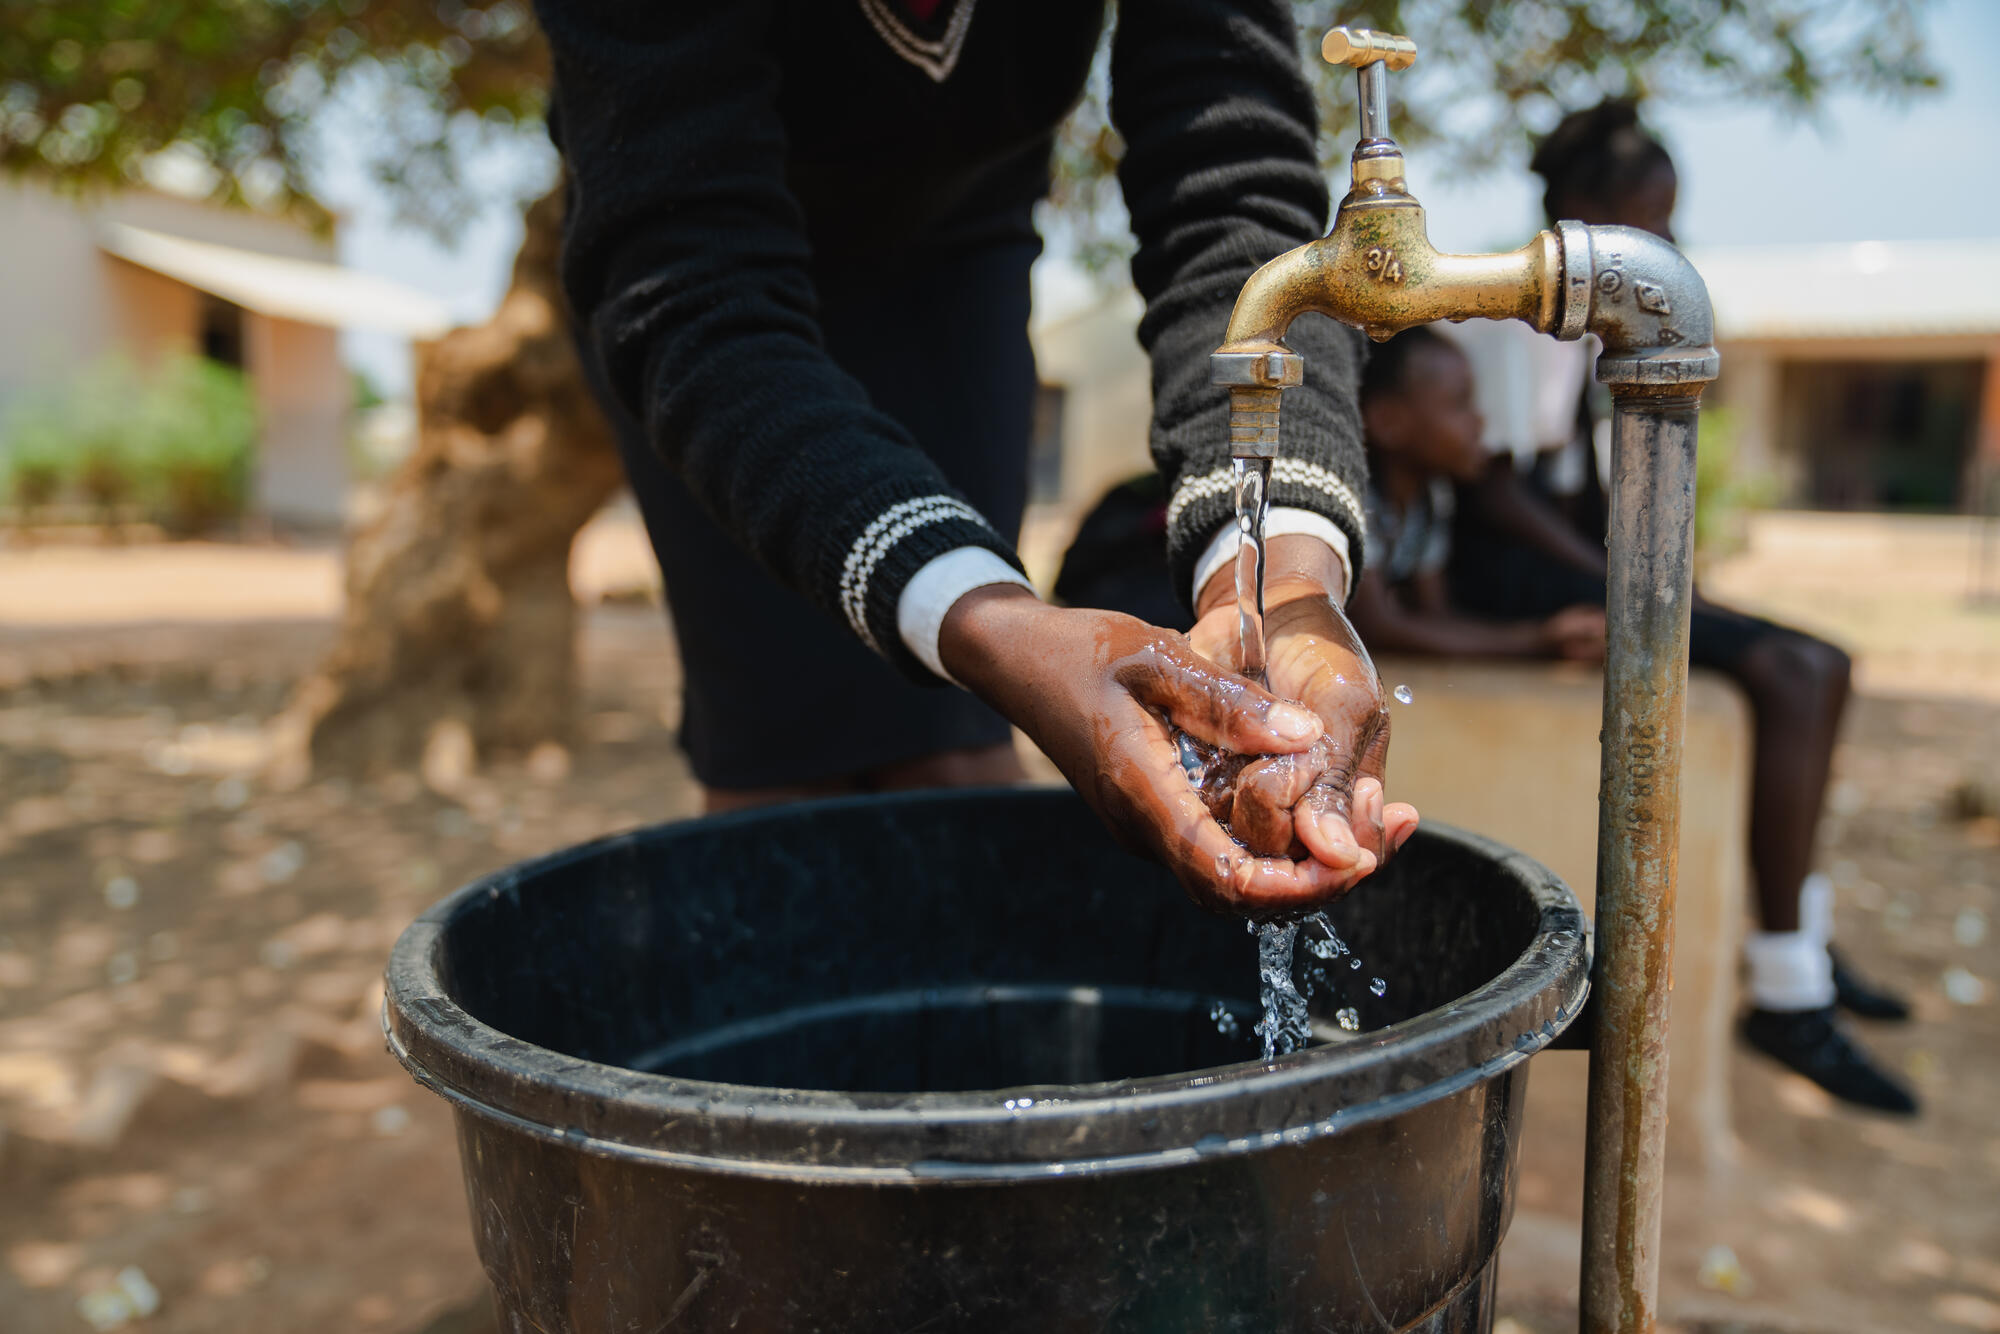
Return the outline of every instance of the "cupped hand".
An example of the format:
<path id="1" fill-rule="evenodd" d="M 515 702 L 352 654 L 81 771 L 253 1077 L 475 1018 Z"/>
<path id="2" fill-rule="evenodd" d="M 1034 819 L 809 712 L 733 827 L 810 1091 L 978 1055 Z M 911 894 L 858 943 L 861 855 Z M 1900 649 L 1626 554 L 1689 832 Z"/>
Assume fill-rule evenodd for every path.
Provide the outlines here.
<path id="1" fill-rule="evenodd" d="M 1263 918 L 1312 910 L 1345 888 L 1344 872 L 1311 857 L 1255 856 L 1236 844 L 1215 820 L 1188 781 L 1173 738 L 1176 728 L 1215 748 L 1257 756 L 1292 755 L 1315 747 L 1324 730 L 1318 717 L 1196 654 L 1185 637 L 1116 612 L 1048 607 L 1020 588 L 1002 585 L 973 591 L 956 602 L 940 630 L 939 649 L 946 671 L 1027 732 L 1125 845 L 1167 864 L 1196 902 L 1213 910 Z"/>
<path id="2" fill-rule="evenodd" d="M 1307 749 L 1245 764 L 1228 791 L 1230 828 L 1257 853 L 1285 851 L 1308 856 L 1336 873 L 1343 892 L 1382 865 L 1409 838 L 1419 819 L 1413 806 L 1385 801 L 1384 772 L 1391 731 L 1379 675 L 1329 590 L 1341 573 L 1326 546 L 1309 537 L 1274 538 L 1268 564 L 1265 625 L 1268 686 L 1275 695 L 1305 703 L 1323 723 L 1322 736 Z M 1238 662 L 1238 618 L 1227 570 L 1204 589 L 1202 616 L 1189 637 L 1197 652 L 1229 666 Z"/>

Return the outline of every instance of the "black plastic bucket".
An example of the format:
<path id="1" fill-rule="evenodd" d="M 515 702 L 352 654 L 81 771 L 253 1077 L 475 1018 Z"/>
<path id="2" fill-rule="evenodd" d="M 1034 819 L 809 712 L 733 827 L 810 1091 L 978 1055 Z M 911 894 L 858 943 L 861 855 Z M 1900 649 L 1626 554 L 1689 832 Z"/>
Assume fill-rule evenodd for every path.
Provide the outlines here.
<path id="1" fill-rule="evenodd" d="M 1365 968 L 1338 967 L 1314 1000 L 1316 1045 L 1268 1064 L 1255 1060 L 1256 951 L 1242 924 L 1200 914 L 1161 869 L 1120 852 L 1068 791 L 1015 790 L 846 799 L 653 828 L 565 852 L 476 881 L 427 912 L 398 941 L 388 972 L 389 1046 L 419 1081 L 453 1102 L 479 1250 L 509 1331 L 1208 1331 L 1487 1330 L 1495 1256 L 1511 1214 L 1525 1062 L 1574 1018 L 1587 990 L 1586 924 L 1570 891 L 1540 865 L 1481 838 L 1433 826 L 1330 914 Z M 1218 999 L 1243 1018 L 1243 1036 L 1225 1037 L 1209 1015 Z M 1330 1022 L 1342 1006 L 1359 1013 L 1359 1034 Z"/>

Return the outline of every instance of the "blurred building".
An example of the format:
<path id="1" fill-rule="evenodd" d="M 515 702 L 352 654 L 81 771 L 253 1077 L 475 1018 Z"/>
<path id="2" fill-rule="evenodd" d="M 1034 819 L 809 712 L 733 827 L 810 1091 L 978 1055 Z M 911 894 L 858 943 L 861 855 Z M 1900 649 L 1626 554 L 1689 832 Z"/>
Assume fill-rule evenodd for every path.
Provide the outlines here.
<path id="1" fill-rule="evenodd" d="M 338 330 L 374 328 L 416 339 L 435 338 L 450 325 L 444 305 L 421 293 L 338 266 L 333 239 L 289 220 L 150 191 L 130 191 L 75 200 L 21 183 L 0 184 L 0 328 L 0 412 L 11 395 L 62 379 L 104 356 L 123 353 L 142 363 L 176 352 L 196 352 L 244 371 L 259 410 L 261 435 L 251 502 L 259 513 L 292 521 L 337 522 L 345 511 L 348 483 L 347 439 L 354 392 L 338 352 Z"/>
<path id="2" fill-rule="evenodd" d="M 2000 461 L 2000 240 L 1947 242 L 1878 242 L 1790 247 L 1744 247 L 1691 252 L 1714 299 L 1724 366 L 1715 398 L 1729 409 L 1742 465 L 1774 476 L 1785 504 L 1807 509 L 1953 511 L 1965 508 L 1976 463 Z"/>
<path id="3" fill-rule="evenodd" d="M 1978 460 L 2000 468 L 2000 240 L 1713 249 L 1690 252 L 1714 298 L 1724 371 L 1708 402 L 1727 409 L 1740 469 L 1772 477 L 1781 503 L 1795 508 L 1940 511 L 1965 509 Z M 1033 331 L 1044 395 L 1032 469 L 1034 507 L 1022 547 L 1037 575 L 1052 568 L 1073 521 L 1113 483 L 1148 467 L 1149 367 L 1133 333 L 1142 307 L 1129 285 L 1096 290 L 1076 274 L 1039 273 Z"/>

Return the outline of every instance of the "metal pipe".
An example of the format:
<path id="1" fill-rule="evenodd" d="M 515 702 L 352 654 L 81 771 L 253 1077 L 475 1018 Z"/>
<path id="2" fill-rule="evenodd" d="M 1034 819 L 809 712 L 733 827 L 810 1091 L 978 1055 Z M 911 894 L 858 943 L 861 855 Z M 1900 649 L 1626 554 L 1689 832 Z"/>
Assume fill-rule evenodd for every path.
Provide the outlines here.
<path id="1" fill-rule="evenodd" d="M 1589 1075 L 1581 1288 L 1581 1328 L 1584 1334 L 1651 1334 L 1657 1303 L 1666 1108 L 1667 1048 L 1692 569 L 1696 424 L 1701 382 L 1667 386 L 1615 384 L 1609 568 L 1592 1003 L 1596 1026 Z"/>
<path id="2" fill-rule="evenodd" d="M 1607 619 L 1592 1002 L 1595 1011 L 1587 1113 L 1580 1326 L 1584 1334 L 1652 1334 L 1656 1320 L 1665 1145 L 1668 1033 L 1691 599 L 1696 437 L 1700 394 L 1718 372 L 1709 299 L 1697 272 L 1671 244 L 1635 229 L 1561 223 L 1566 292 L 1590 302 L 1585 326 L 1605 342 L 1595 372 L 1613 391 L 1613 467 L 1606 598 Z M 1566 295 L 1565 326 L 1575 325 Z"/>

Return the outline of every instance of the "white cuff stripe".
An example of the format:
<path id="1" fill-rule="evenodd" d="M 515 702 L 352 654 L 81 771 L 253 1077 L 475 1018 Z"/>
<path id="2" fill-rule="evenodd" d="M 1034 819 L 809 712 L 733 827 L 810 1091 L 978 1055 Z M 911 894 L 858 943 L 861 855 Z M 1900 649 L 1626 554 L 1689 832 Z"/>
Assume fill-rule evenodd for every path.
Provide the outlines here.
<path id="1" fill-rule="evenodd" d="M 1330 470 L 1305 460 L 1282 457 L 1275 461 L 1272 477 L 1273 485 L 1291 485 L 1321 491 L 1349 515 L 1358 528 L 1363 525 L 1362 508 L 1353 490 Z M 1233 494 L 1235 484 L 1233 467 L 1226 465 L 1199 477 L 1182 479 L 1168 507 L 1167 523 L 1170 532 L 1189 505 L 1216 495 Z"/>
<path id="2" fill-rule="evenodd" d="M 936 675 L 960 685 L 943 667 L 939 648 L 939 634 L 943 620 L 958 600 L 975 589 L 1001 584 L 1017 585 L 1034 590 L 1030 581 L 994 552 L 981 547 L 961 547 L 931 559 L 914 575 L 899 594 L 897 613 L 898 634 L 906 647 Z"/>
<path id="3" fill-rule="evenodd" d="M 881 646 L 867 625 L 867 599 L 871 579 L 876 568 L 898 542 L 920 527 L 956 519 L 968 520 L 991 530 L 991 524 L 966 502 L 946 495 L 934 495 L 898 502 L 876 517 L 854 542 L 845 560 L 839 587 L 840 605 L 853 631 L 872 649 L 881 653 Z"/>
<path id="4" fill-rule="evenodd" d="M 1341 602 L 1345 603 L 1352 593 L 1352 561 L 1347 535 L 1324 516 L 1314 511 L 1291 507 L 1275 507 L 1267 513 L 1265 525 L 1265 539 L 1288 535 L 1304 535 L 1318 538 L 1334 552 L 1342 567 Z M 1198 604 L 1202 590 L 1217 573 L 1235 560 L 1238 548 L 1238 533 L 1233 521 L 1219 528 L 1196 563 L 1193 579 L 1191 604 Z"/>

